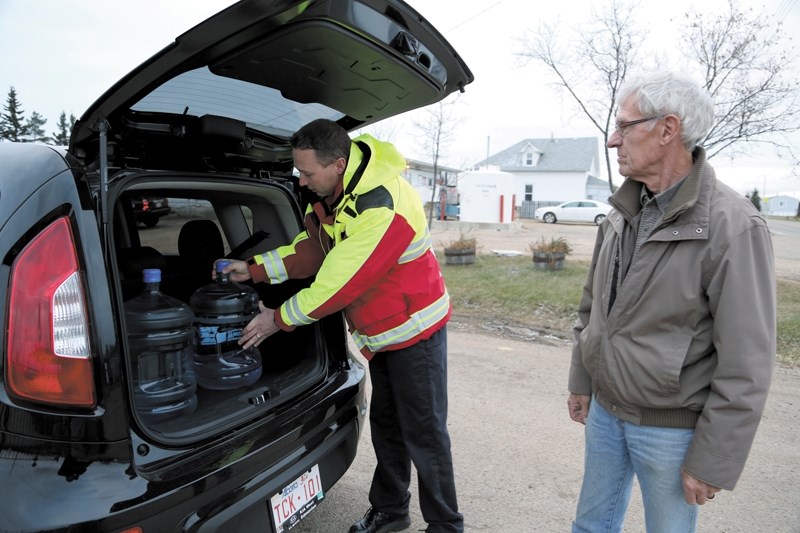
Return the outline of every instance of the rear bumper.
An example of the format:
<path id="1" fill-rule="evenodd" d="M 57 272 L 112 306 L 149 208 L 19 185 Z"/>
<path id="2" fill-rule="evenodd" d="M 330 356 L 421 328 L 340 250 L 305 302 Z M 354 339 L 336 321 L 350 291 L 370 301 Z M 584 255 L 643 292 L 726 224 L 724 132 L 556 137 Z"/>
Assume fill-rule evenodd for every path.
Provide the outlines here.
<path id="1" fill-rule="evenodd" d="M 93 531 L 121 531 L 138 525 L 144 533 L 167 531 L 207 532 L 216 531 L 234 532 L 275 531 L 269 499 L 317 464 L 325 494 L 339 480 L 354 460 L 366 410 L 364 369 L 351 369 L 347 385 L 336 392 L 336 410 L 311 427 L 297 427 L 269 446 L 257 448 L 255 436 L 231 439 L 239 444 L 218 450 L 219 467 L 206 475 L 192 478 L 192 461 L 185 461 L 180 481 L 166 474 L 175 469 L 166 469 L 156 476 L 141 476 L 135 467 L 130 442 L 87 446 L 50 443 L 4 434 L 0 454 L 7 467 L 0 472 L 0 531 L 62 531 L 75 527 Z M 247 441 L 258 449 L 248 448 Z"/>
<path id="2" fill-rule="evenodd" d="M 339 480 L 352 463 L 356 453 L 360 430 L 358 421 L 353 420 L 346 426 L 340 428 L 320 446 L 299 457 L 289 466 L 280 472 L 263 472 L 244 490 L 231 494 L 222 495 L 209 509 L 213 509 L 213 513 L 207 514 L 194 513 L 185 524 L 182 530 L 194 532 L 211 533 L 222 531 L 231 532 L 275 531 L 270 503 L 270 499 L 302 474 L 310 470 L 313 466 L 318 465 L 325 494 Z M 155 531 L 163 522 L 157 518 L 142 524 L 144 532 L 151 530 Z"/>

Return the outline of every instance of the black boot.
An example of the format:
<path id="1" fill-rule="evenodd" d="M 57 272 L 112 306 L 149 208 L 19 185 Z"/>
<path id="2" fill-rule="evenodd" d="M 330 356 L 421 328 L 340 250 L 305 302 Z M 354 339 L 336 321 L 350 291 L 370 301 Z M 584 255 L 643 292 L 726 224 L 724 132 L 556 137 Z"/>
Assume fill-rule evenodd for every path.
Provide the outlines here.
<path id="1" fill-rule="evenodd" d="M 411 522 L 408 514 L 400 515 L 390 515 L 370 508 L 362 519 L 353 524 L 349 529 L 349 533 L 383 533 L 403 531 L 410 526 Z"/>

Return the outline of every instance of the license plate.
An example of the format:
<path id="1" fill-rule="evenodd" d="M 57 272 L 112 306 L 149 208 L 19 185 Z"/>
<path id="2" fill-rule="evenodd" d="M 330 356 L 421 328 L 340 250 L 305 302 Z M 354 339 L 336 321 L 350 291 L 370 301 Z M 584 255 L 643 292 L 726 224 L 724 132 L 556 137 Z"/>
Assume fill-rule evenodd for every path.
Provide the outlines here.
<path id="1" fill-rule="evenodd" d="M 314 465 L 310 470 L 303 474 L 270 499 L 270 504 L 276 531 L 279 533 L 290 530 L 310 513 L 324 497 L 318 465 Z"/>

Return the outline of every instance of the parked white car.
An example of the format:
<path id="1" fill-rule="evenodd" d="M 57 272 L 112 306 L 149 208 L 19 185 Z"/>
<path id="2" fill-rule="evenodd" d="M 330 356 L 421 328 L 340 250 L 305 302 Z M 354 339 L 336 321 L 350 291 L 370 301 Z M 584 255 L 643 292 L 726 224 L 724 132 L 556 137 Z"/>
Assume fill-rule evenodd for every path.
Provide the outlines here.
<path id="1" fill-rule="evenodd" d="M 566 202 L 556 206 L 548 206 L 537 209 L 534 213 L 534 218 L 551 224 L 558 222 L 593 222 L 599 225 L 613 207 L 611 205 L 595 200 L 575 200 Z"/>

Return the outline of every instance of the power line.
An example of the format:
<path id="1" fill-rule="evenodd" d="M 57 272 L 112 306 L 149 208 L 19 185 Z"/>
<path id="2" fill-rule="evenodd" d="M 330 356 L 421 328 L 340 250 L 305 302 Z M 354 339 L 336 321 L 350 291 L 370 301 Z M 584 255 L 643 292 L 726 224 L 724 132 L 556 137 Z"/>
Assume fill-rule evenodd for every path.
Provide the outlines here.
<path id="1" fill-rule="evenodd" d="M 797 0 L 783 0 L 776 10 L 775 13 L 775 18 L 781 23 L 791 12 L 793 7 Z"/>
<path id="2" fill-rule="evenodd" d="M 494 8 L 506 0 L 498 0 L 497 2 L 461 22 L 447 30 L 447 33 L 451 32 L 462 26 L 468 22 L 472 20 Z"/>

